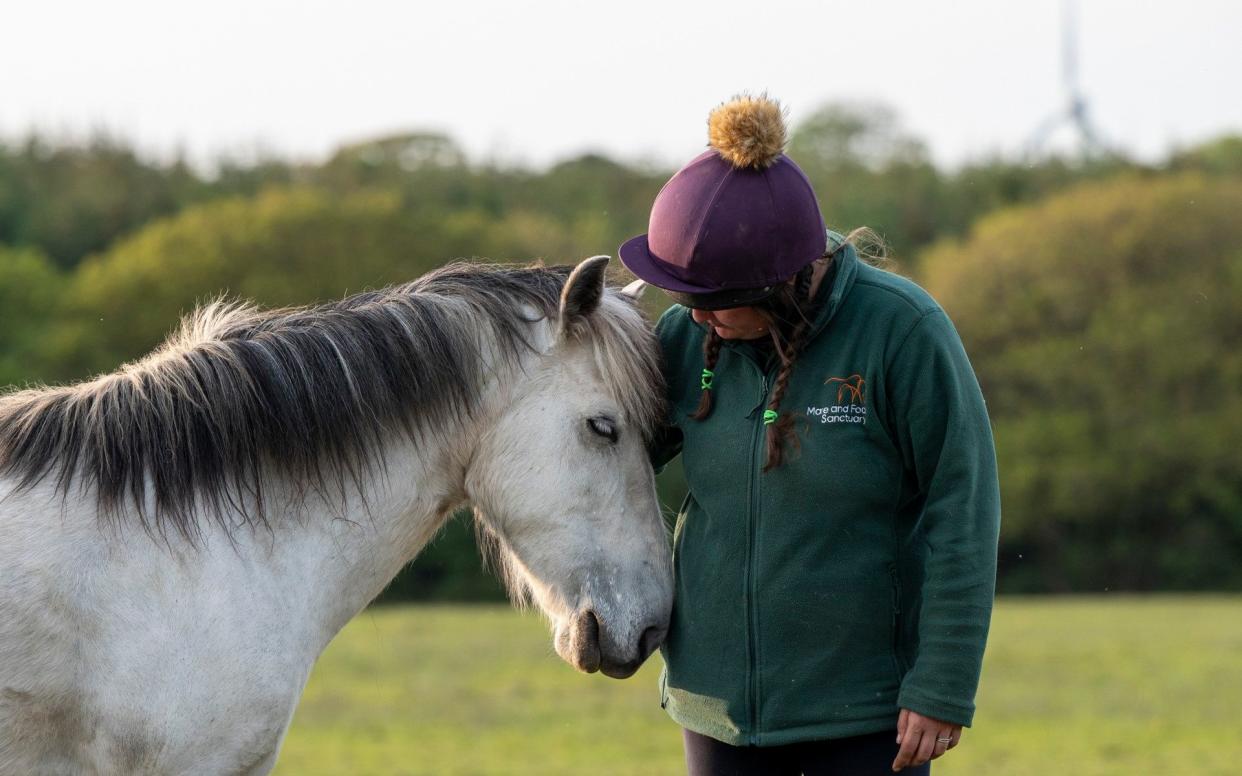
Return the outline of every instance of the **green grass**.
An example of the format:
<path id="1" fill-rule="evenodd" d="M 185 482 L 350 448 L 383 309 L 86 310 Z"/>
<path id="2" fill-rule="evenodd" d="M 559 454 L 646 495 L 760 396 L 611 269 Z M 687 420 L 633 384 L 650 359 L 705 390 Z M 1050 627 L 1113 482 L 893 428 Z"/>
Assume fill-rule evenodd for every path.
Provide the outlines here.
<path id="1" fill-rule="evenodd" d="M 413 606 L 372 610 L 357 618 L 330 646 L 313 672 L 275 772 L 289 776 L 324 774 L 672 774 L 683 772 L 679 731 L 658 706 L 658 657 L 626 682 L 577 674 L 554 655 L 546 627 L 536 616 L 491 606 L 457 607 Z M 1109 597 L 1001 599 L 996 606 L 974 724 L 956 750 L 933 764 L 934 773 L 1081 776 L 1100 774 L 1227 774 L 1242 768 L 1242 735 L 1237 713 L 1242 697 L 1242 598 L 1221 596 Z"/>

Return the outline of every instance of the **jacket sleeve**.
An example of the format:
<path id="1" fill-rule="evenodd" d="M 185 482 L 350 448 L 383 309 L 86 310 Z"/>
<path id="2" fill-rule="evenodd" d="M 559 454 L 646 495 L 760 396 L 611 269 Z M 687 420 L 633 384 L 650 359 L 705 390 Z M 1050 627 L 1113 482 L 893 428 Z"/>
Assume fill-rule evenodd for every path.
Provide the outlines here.
<path id="1" fill-rule="evenodd" d="M 906 467 L 913 473 L 922 509 L 915 529 L 928 546 L 918 628 L 918 654 L 911 669 L 904 677 L 898 697 L 899 706 L 934 718 L 970 726 L 995 592 L 997 550 L 1000 522 L 1000 496 L 993 439 L 981 390 L 955 328 L 943 311 L 937 309 L 923 314 L 899 346 L 887 373 L 893 421 Z"/>
<path id="2" fill-rule="evenodd" d="M 648 448 L 649 457 L 656 474 L 660 474 L 668 463 L 681 453 L 683 437 L 679 428 L 666 424 L 657 430 L 651 443 Z"/>

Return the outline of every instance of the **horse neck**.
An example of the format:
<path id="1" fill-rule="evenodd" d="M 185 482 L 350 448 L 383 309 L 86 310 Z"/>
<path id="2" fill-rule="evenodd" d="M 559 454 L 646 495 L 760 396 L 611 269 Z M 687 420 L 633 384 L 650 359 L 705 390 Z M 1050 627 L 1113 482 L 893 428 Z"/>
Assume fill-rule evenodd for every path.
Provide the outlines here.
<path id="1" fill-rule="evenodd" d="M 296 536 L 290 543 L 278 537 L 270 543 L 271 551 L 293 557 L 288 566 L 297 570 L 283 583 L 314 591 L 306 601 L 310 614 L 319 621 L 324 645 L 347 622 L 379 594 L 405 565 L 414 559 L 454 513 L 466 504 L 466 476 L 478 445 L 522 388 L 535 354 L 529 354 L 515 362 L 485 353 L 485 368 L 480 401 L 469 416 L 445 420 L 442 426 L 415 439 L 396 437 L 378 457 L 385 467 L 365 472 L 358 487 L 341 500 L 317 499 L 290 523 Z M 536 343 L 551 335 L 546 324 L 536 324 Z"/>
<path id="2" fill-rule="evenodd" d="M 462 499 L 452 471 L 452 451 L 402 443 L 392 445 L 383 453 L 387 468 L 364 476 L 359 488 L 343 499 L 318 499 L 286 527 L 277 529 L 268 546 L 284 576 L 278 581 L 295 598 L 302 598 L 307 608 L 305 615 L 318 622 L 323 644 L 374 598 L 440 529 Z"/>

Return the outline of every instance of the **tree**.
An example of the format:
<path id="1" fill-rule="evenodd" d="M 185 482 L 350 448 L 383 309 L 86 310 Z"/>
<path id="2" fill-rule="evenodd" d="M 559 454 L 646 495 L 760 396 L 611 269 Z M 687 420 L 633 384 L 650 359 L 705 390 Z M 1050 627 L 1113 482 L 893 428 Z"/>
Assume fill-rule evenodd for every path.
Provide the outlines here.
<path id="1" fill-rule="evenodd" d="M 277 306 L 314 303 L 381 286 L 411 280 L 451 260 L 481 258 L 525 262 L 538 258 L 565 264 L 581 258 L 575 238 L 557 222 L 535 211 L 515 211 L 497 219 L 474 210 L 444 211 L 433 203 L 409 203 L 395 191 L 362 189 L 342 195 L 311 188 L 277 188 L 253 198 L 234 198 L 189 208 L 172 218 L 155 222 L 101 254 L 84 262 L 70 280 L 64 320 L 50 346 L 50 359 L 59 365 L 57 379 L 70 379 L 116 368 L 120 363 L 148 352 L 198 303 L 221 295 Z"/>
<path id="2" fill-rule="evenodd" d="M 828 171 L 841 172 L 862 169 L 878 172 L 900 165 L 920 165 L 929 161 L 925 144 L 902 130 L 896 111 L 887 105 L 871 103 L 837 103 L 823 106 L 805 119 L 795 128 L 789 143 L 789 154 L 801 164 Z"/>
<path id="3" fill-rule="evenodd" d="M 18 386 L 44 378 L 48 369 L 43 348 L 44 338 L 59 305 L 65 279 L 39 251 L 27 248 L 17 249 L 0 245 L 0 390 L 10 386 Z"/>
<path id="4" fill-rule="evenodd" d="M 1242 135 L 1226 135 L 1180 151 L 1172 155 L 1169 161 L 1169 167 L 1174 170 L 1198 170 L 1206 173 L 1236 176 L 1242 175 Z"/>
<path id="5" fill-rule="evenodd" d="M 925 145 L 902 129 L 895 112 L 886 106 L 871 104 L 830 104 L 815 112 L 793 129 L 788 148 L 789 156 L 803 168 L 816 191 L 827 224 L 841 232 L 868 225 L 884 237 L 898 258 L 910 259 L 915 249 L 936 238 L 943 220 L 940 211 L 942 181 L 928 155 Z"/>
<path id="6" fill-rule="evenodd" d="M 115 369 L 121 361 L 137 357 L 154 347 L 196 303 L 222 294 L 272 305 L 307 303 L 415 276 L 432 262 L 418 263 L 420 239 L 416 224 L 402 218 L 397 197 L 379 194 L 358 195 L 339 200 L 326 193 L 309 190 L 271 190 L 253 199 L 230 199 L 191 208 L 172 218 L 156 222 L 81 265 L 70 282 L 66 323 L 57 347 L 66 378 Z"/>
<path id="7" fill-rule="evenodd" d="M 153 218 L 172 213 L 201 193 L 201 183 L 184 164 L 156 165 L 139 160 L 130 148 L 112 138 L 98 137 L 83 146 L 54 146 L 33 136 L 18 148 L 0 147 L 0 242 L 37 247 L 61 269 L 71 268 L 87 254 L 103 249 L 120 235 Z"/>
<path id="8" fill-rule="evenodd" d="M 1242 425 L 1242 306 L 1242 220 L 1242 181 L 1190 174 L 1157 178 L 1134 176 L 1079 187 L 1038 204 L 1001 211 L 981 221 L 966 240 L 941 243 L 922 259 L 924 283 L 954 318 L 977 370 L 994 424 L 1004 497 L 1001 571 L 1011 590 L 1242 588 Z"/>

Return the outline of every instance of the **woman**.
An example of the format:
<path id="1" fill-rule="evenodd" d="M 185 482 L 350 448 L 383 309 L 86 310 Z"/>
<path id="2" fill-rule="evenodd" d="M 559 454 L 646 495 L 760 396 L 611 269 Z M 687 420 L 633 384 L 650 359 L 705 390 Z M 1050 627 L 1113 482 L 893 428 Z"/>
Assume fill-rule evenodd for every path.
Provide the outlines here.
<path id="1" fill-rule="evenodd" d="M 657 467 L 681 452 L 689 488 L 675 531 L 676 605 L 663 653 L 662 704 L 683 729 L 690 774 L 812 774 L 929 773 L 929 762 L 957 745 L 963 727 L 970 725 L 994 593 L 999 497 L 992 438 L 980 389 L 951 322 L 927 293 L 906 279 L 862 263 L 848 239 L 826 231 L 809 180 L 782 151 L 786 135 L 779 106 L 765 98 L 741 97 L 714 110 L 709 122 L 710 149 L 676 173 L 652 205 L 649 232 L 621 245 L 620 256 L 632 273 L 667 291 L 678 302 L 658 322 L 672 409 L 668 427 L 652 453 Z"/>

